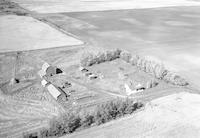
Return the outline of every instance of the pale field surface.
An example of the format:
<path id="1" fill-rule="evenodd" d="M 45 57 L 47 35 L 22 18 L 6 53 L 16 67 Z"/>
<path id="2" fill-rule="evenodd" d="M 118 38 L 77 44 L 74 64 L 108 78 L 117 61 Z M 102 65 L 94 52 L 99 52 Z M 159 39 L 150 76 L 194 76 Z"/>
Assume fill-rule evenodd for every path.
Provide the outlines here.
<path id="1" fill-rule="evenodd" d="M 24 8 L 28 9 L 28 10 L 37 12 L 42 13 L 50 13 L 69 12 L 75 12 L 94 11 L 98 11 L 127 9 L 131 9 L 150 8 L 162 7 L 179 6 L 191 6 L 200 5 L 200 3 L 197 2 L 199 1 L 176 0 L 177 1 L 171 0 L 164 0 L 160 1 L 156 0 L 11 0 L 18 3 Z"/>
<path id="2" fill-rule="evenodd" d="M 190 93 L 182 92 L 178 93 L 153 100 L 150 104 L 147 104 L 144 110 L 135 114 L 121 119 L 116 121 L 111 122 L 101 126 L 88 129 L 81 132 L 78 132 L 71 135 L 62 137 L 63 138 L 95 138 L 136 138 L 146 137 L 151 138 L 167 138 L 171 137 L 192 138 L 200 137 L 200 113 L 199 109 L 200 103 L 200 95 Z"/>
<path id="3" fill-rule="evenodd" d="M 46 16 L 46 19 L 58 25 L 63 29 L 77 36 L 86 42 L 96 47 L 113 48 L 117 48 L 124 49 L 132 53 L 137 53 L 141 55 L 150 57 L 159 60 L 165 64 L 167 68 L 173 71 L 177 72 L 197 87 L 199 87 L 200 79 L 200 72 L 199 74 L 200 66 L 200 48 L 199 50 L 200 42 L 200 7 L 191 7 L 178 7 L 146 9 L 127 10 L 115 11 L 93 12 L 64 13 L 60 14 L 50 14 Z"/>
<path id="4" fill-rule="evenodd" d="M 67 35 L 62 33 L 46 24 L 35 19 L 31 17 L 20 16 L 12 15 L 8 15 L 4 16 L 0 16 L 0 43 L 1 41 L 0 48 L 0 52 L 20 51 L 23 50 L 31 50 L 49 48 L 64 46 L 79 45 L 83 44 L 83 42 L 79 40 Z"/>

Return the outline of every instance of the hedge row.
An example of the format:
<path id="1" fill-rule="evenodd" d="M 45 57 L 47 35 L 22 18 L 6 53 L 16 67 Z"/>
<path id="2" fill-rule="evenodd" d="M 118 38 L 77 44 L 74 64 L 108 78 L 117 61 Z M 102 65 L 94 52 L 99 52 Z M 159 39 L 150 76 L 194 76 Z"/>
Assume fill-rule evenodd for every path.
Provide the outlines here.
<path id="1" fill-rule="evenodd" d="M 149 60 L 146 59 L 137 55 L 132 55 L 128 52 L 126 51 L 122 51 L 120 54 L 120 58 L 124 60 L 126 62 L 138 67 L 140 69 L 147 73 L 149 73 L 153 74 L 155 78 L 160 79 L 162 79 L 166 81 L 167 82 L 174 84 L 174 85 L 185 86 L 189 84 L 187 81 L 175 73 L 170 71 L 165 68 L 163 64 L 157 63 L 153 61 Z"/>
<path id="2" fill-rule="evenodd" d="M 143 104 L 141 103 L 136 102 L 130 99 L 115 99 L 115 100 L 107 102 L 101 105 L 97 106 L 96 110 L 93 112 L 89 114 L 90 113 L 85 113 L 84 115 L 80 115 L 78 112 L 74 113 L 72 112 L 63 116 L 58 119 L 51 120 L 50 129 L 46 130 L 43 130 L 41 133 L 42 137 L 47 137 L 58 136 L 58 137 L 63 135 L 75 132 L 77 130 L 84 129 L 90 127 L 94 125 L 99 125 L 105 123 L 109 121 L 123 116 L 127 114 L 131 114 L 135 111 L 143 106 Z"/>
<path id="3" fill-rule="evenodd" d="M 90 66 L 94 64 L 98 64 L 106 61 L 111 61 L 116 59 L 120 57 L 121 50 L 117 49 L 116 50 L 112 50 L 103 52 L 100 52 L 97 54 L 96 55 L 91 53 L 85 53 L 83 56 L 83 57 L 80 62 L 81 64 L 81 66 Z"/>

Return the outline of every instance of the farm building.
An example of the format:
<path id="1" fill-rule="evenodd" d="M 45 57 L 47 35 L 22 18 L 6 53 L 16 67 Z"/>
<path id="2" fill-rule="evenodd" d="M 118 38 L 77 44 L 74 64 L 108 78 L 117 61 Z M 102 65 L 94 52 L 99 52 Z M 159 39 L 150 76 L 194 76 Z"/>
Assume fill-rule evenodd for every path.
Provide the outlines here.
<path id="1" fill-rule="evenodd" d="M 47 89 L 50 94 L 57 100 L 58 100 L 58 98 L 62 96 L 64 98 L 65 98 L 69 95 L 64 92 L 66 91 L 64 91 L 60 88 L 53 85 L 54 84 L 50 84 L 46 86 Z"/>
<path id="2" fill-rule="evenodd" d="M 44 78 L 41 82 L 42 86 L 45 87 L 46 87 L 46 86 L 48 83 Z"/>
<path id="3" fill-rule="evenodd" d="M 126 83 L 124 85 L 125 91 L 128 96 L 135 93 L 140 92 L 145 90 L 145 89 L 140 83 L 136 85 L 134 89 L 132 89 L 132 87 Z"/>
<path id="4" fill-rule="evenodd" d="M 89 70 L 81 66 L 79 68 L 80 71 L 84 73 L 84 72 L 88 72 Z"/>
<path id="5" fill-rule="evenodd" d="M 45 62 L 42 67 L 42 69 L 38 72 L 40 77 L 43 78 L 45 76 L 54 76 L 52 75 L 63 73 L 63 71 L 55 66 L 52 66 Z"/>
<path id="6" fill-rule="evenodd" d="M 91 80 L 99 78 L 98 77 L 98 76 L 94 74 L 90 74 L 92 75 L 89 75 L 89 79 Z"/>
<path id="7" fill-rule="evenodd" d="M 48 92 L 57 100 L 59 96 L 67 97 L 69 94 L 70 93 L 66 94 L 66 92 L 61 89 L 61 88 L 54 85 L 44 79 L 41 81 L 41 85 L 45 88 L 47 88 Z"/>
<path id="8" fill-rule="evenodd" d="M 58 98 L 62 93 L 52 84 L 51 84 L 47 86 L 48 91 L 57 101 Z"/>

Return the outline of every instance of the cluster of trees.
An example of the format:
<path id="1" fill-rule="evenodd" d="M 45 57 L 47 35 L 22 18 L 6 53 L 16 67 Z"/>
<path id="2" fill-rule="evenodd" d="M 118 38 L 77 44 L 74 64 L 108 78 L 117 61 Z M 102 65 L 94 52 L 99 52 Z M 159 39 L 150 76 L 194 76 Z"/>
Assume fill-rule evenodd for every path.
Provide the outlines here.
<path id="1" fill-rule="evenodd" d="M 103 52 L 100 52 L 97 54 L 96 55 L 92 53 L 85 53 L 82 58 L 80 62 L 81 64 L 81 66 L 90 66 L 94 64 L 97 64 L 102 63 L 107 61 L 111 61 L 116 59 L 120 57 L 121 50 L 117 49 L 116 50 L 112 50 Z"/>
<path id="2" fill-rule="evenodd" d="M 181 86 L 185 86 L 189 84 L 186 80 L 182 78 L 178 75 L 177 74 L 170 71 L 165 68 L 163 64 L 157 63 L 153 61 L 149 60 L 146 59 L 137 55 L 131 55 L 129 52 L 125 51 L 121 51 L 120 56 L 120 58 L 124 60 L 126 62 L 138 67 L 140 69 L 144 71 L 145 72 L 153 74 L 155 78 L 160 79 L 162 79 L 170 83 Z"/>
<path id="3" fill-rule="evenodd" d="M 42 131 L 41 133 L 42 137 L 61 136 L 67 134 L 75 132 L 73 131 L 84 129 L 90 127 L 94 125 L 99 125 L 105 123 L 109 121 L 123 116 L 129 114 L 133 113 L 133 112 L 142 107 L 143 107 L 143 104 L 130 99 L 116 99 L 111 101 L 110 101 L 98 106 L 97 107 L 92 113 L 88 113 L 82 114 L 75 112 L 73 112 L 66 114 L 58 119 L 54 119 L 50 124 L 50 128 Z"/>
<path id="4" fill-rule="evenodd" d="M 163 79 L 166 81 L 171 83 L 175 85 L 184 86 L 189 85 L 189 83 L 184 79 L 178 75 L 174 73 L 169 71 L 164 77 Z"/>
<path id="5" fill-rule="evenodd" d="M 0 3 L 0 10 L 4 12 L 11 13 L 13 13 L 20 16 L 26 16 L 28 13 L 23 9 L 18 6 L 19 5 L 15 3 L 8 0 L 1 0 Z"/>
<path id="6" fill-rule="evenodd" d="M 146 85 L 147 85 L 146 88 L 146 89 L 155 87 L 159 84 L 158 83 L 155 79 L 151 79 L 153 80 L 148 81 Z"/>

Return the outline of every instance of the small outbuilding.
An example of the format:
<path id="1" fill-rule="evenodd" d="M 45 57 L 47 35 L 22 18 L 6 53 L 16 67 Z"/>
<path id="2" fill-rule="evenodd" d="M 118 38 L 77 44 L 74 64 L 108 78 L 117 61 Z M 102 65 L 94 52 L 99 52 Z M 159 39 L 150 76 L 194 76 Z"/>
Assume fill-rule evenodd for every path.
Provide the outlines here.
<path id="1" fill-rule="evenodd" d="M 79 70 L 84 73 L 89 71 L 89 70 L 81 66 L 80 65 Z"/>
<path id="2" fill-rule="evenodd" d="M 97 76 L 98 75 L 92 74 L 88 76 L 90 80 L 97 79 L 99 77 Z"/>
<path id="3" fill-rule="evenodd" d="M 46 87 L 46 86 L 48 83 L 44 78 L 41 82 L 42 86 L 45 87 Z"/>
<path id="4" fill-rule="evenodd" d="M 132 94 L 144 91 L 145 89 L 140 83 L 136 85 L 134 89 L 132 89 L 129 87 L 131 86 L 125 83 L 124 85 L 126 93 L 128 96 Z"/>

